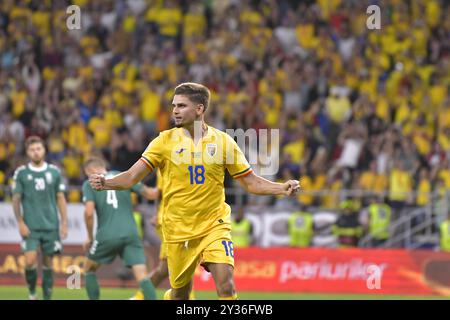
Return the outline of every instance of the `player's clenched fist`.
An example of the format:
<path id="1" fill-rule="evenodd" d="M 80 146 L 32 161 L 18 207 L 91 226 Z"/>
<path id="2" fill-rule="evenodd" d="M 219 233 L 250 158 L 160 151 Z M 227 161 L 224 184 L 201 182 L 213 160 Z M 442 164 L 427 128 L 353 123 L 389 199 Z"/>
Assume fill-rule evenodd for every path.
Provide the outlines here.
<path id="1" fill-rule="evenodd" d="M 298 180 L 287 180 L 283 185 L 284 194 L 287 196 L 289 196 L 296 193 L 300 190 L 300 185 Z"/>
<path id="2" fill-rule="evenodd" d="M 104 189 L 105 183 L 105 176 L 102 174 L 93 174 L 89 176 L 89 182 L 91 186 L 94 190 L 100 191 Z"/>

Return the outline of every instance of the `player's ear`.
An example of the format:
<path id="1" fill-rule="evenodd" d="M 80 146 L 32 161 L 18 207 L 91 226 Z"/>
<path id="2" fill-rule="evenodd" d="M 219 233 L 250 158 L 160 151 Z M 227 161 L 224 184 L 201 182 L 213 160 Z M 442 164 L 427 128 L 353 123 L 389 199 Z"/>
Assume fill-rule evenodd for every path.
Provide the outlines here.
<path id="1" fill-rule="evenodd" d="M 197 114 L 200 115 L 204 113 L 205 111 L 205 106 L 202 104 L 198 104 L 197 107 Z"/>

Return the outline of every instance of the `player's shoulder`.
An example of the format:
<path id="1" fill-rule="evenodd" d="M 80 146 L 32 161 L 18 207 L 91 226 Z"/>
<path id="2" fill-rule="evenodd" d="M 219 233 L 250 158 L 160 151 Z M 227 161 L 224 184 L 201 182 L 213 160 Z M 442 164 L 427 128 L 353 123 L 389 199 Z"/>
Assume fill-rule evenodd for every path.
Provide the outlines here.
<path id="1" fill-rule="evenodd" d="M 208 126 L 208 130 L 211 130 L 211 133 L 208 134 L 211 136 L 212 140 L 220 143 L 227 143 L 225 144 L 233 143 L 234 141 L 233 137 L 232 137 L 227 133 L 214 127 Z"/>
<path id="2" fill-rule="evenodd" d="M 26 165 L 22 165 L 18 167 L 17 167 L 15 171 L 17 173 L 18 172 L 22 172 L 20 171 L 26 170 L 27 166 Z"/>
<path id="3" fill-rule="evenodd" d="M 174 137 L 178 136 L 182 131 L 181 130 L 183 129 L 179 128 L 172 128 L 160 132 L 159 137 L 164 140 L 166 141 L 171 139 Z"/>
<path id="4" fill-rule="evenodd" d="M 85 180 L 82 185 L 82 190 L 85 190 L 91 188 L 89 181 L 90 180 Z"/>
<path id="5" fill-rule="evenodd" d="M 50 164 L 49 162 L 48 166 L 48 170 L 55 172 L 58 174 L 61 174 L 61 171 L 59 167 L 53 164 Z"/>
<path id="6" fill-rule="evenodd" d="M 18 167 L 17 167 L 15 171 L 14 170 L 14 174 L 13 179 L 16 179 L 21 173 L 26 171 L 27 167 L 26 165 L 22 165 Z"/>
<path id="7" fill-rule="evenodd" d="M 170 129 L 159 132 L 159 134 L 150 141 L 150 144 L 158 143 L 162 145 L 164 145 L 176 131 L 177 128 L 172 128 L 174 129 Z"/>
<path id="8" fill-rule="evenodd" d="M 208 126 L 208 130 L 211 130 L 211 133 L 209 133 L 213 136 L 216 136 L 228 138 L 231 138 L 227 133 L 214 127 L 210 126 Z"/>
<path id="9" fill-rule="evenodd" d="M 157 142 L 161 148 L 170 146 L 174 144 L 178 144 L 183 137 L 184 136 L 182 128 L 173 128 L 171 129 L 165 130 L 160 132 L 159 134 L 153 141 Z"/>

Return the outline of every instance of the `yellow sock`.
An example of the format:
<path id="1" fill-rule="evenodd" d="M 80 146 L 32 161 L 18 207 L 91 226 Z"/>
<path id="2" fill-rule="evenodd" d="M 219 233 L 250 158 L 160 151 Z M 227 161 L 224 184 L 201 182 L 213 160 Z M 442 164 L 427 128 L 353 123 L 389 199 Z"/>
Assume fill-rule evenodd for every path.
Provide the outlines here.
<path id="1" fill-rule="evenodd" d="M 168 290 L 164 293 L 163 300 L 172 300 L 171 295 L 171 289 Z"/>
<path id="2" fill-rule="evenodd" d="M 237 293 L 233 294 L 232 296 L 224 297 L 220 297 L 219 295 L 219 300 L 237 300 L 238 298 Z"/>

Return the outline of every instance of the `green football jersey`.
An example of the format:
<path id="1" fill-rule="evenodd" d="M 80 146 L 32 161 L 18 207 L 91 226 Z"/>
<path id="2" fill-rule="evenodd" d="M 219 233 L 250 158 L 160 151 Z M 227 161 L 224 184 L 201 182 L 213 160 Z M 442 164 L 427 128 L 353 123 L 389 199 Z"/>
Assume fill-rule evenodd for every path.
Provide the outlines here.
<path id="1" fill-rule="evenodd" d="M 143 186 L 140 182 L 131 188 L 131 190 L 109 190 L 97 191 L 93 190 L 88 181 L 85 181 L 82 188 L 83 194 L 83 202 L 92 201 L 95 203 L 95 207 L 97 218 L 97 226 L 95 238 L 97 241 L 113 239 L 138 235 L 136 224 L 133 215 L 133 209 L 131 197 L 131 191 L 139 192 Z M 106 177 L 113 176 L 119 172 L 107 172 Z"/>
<path id="2" fill-rule="evenodd" d="M 59 223 L 56 196 L 58 192 L 64 192 L 66 188 L 61 176 L 60 171 L 56 166 L 46 163 L 40 168 L 36 168 L 30 164 L 18 167 L 14 174 L 12 187 L 13 193 L 17 193 L 21 194 L 21 200 L 23 216 L 25 223 L 30 230 L 52 230 L 59 229 Z"/>

